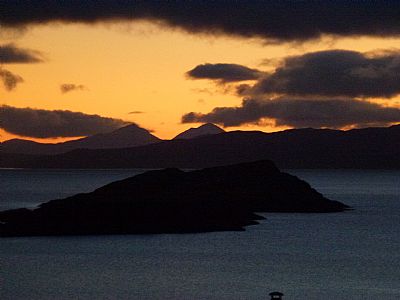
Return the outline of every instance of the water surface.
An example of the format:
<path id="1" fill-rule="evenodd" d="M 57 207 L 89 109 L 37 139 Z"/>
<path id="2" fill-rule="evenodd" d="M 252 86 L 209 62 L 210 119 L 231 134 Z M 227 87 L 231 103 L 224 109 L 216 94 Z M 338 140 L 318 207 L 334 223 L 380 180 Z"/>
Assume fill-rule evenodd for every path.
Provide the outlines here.
<path id="1" fill-rule="evenodd" d="M 245 232 L 228 232 L 175 235 L 135 235 L 59 237 L 6 238 L 0 240 L 0 299 L 267 299 L 269 291 L 278 290 L 285 293 L 285 299 L 400 299 L 400 172 L 395 171 L 307 170 L 291 170 L 290 172 L 306 180 L 326 196 L 353 206 L 355 210 L 343 213 L 323 214 L 264 214 L 267 218 L 261 225 L 248 227 Z M 6 183 L 0 194 L 2 207 L 15 207 L 28 202 L 33 206 L 38 204 L 40 199 L 46 200 L 96 188 L 110 180 L 122 179 L 141 170 L 106 170 L 89 171 L 85 170 L 39 171 L 15 170 L 11 177 L 1 170 L 1 181 Z M 32 199 L 25 195 L 36 195 Z"/>

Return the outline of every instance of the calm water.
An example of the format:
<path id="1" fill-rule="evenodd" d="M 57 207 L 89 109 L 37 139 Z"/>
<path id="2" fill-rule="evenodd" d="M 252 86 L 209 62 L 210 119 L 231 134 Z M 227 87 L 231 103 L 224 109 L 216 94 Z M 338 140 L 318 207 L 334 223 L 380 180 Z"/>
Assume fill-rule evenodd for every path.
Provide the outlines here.
<path id="1" fill-rule="evenodd" d="M 8 238 L 0 240 L 0 299 L 268 299 L 268 292 L 278 290 L 285 293 L 285 299 L 400 299 L 400 171 L 359 171 L 293 170 L 288 171 L 308 181 L 315 188 L 332 199 L 340 200 L 354 207 L 354 211 L 332 214 L 267 214 L 261 225 L 249 227 L 246 232 L 233 232 L 177 235 L 64 237 Z M 140 172 L 140 170 L 110 170 L 88 171 L 78 170 L 56 171 L 0 170 L 1 181 L 0 202 L 1 209 L 25 206 L 34 206 L 43 201 L 93 189 L 98 186 Z"/>

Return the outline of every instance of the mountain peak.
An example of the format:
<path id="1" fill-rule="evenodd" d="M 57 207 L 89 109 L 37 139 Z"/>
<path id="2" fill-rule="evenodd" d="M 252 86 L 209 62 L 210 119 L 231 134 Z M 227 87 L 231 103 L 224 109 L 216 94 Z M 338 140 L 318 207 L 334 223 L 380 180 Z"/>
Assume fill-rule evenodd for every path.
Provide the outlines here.
<path id="1" fill-rule="evenodd" d="M 149 131 L 141 127 L 134 123 L 132 123 L 125 126 L 119 128 L 109 133 L 110 134 L 121 134 L 137 133 L 141 132 L 144 133 L 149 133 Z"/>
<path id="2" fill-rule="evenodd" d="M 133 123 L 110 132 L 96 134 L 91 136 L 56 144 L 50 144 L 38 143 L 33 141 L 17 139 L 10 140 L 2 143 L 2 151 L 10 153 L 35 154 L 48 154 L 52 155 L 67 152 L 76 149 L 86 148 L 87 149 L 125 148 L 145 145 L 162 141 L 159 138 L 153 135 L 147 130 Z"/>
<path id="3" fill-rule="evenodd" d="M 224 132 L 224 130 L 220 128 L 220 127 L 212 123 L 207 123 L 203 124 L 196 129 L 204 128 L 213 129 L 217 129 Z"/>
<path id="4" fill-rule="evenodd" d="M 85 148 L 116 148 L 131 147 L 143 145 L 161 141 L 160 139 L 153 135 L 147 130 L 141 127 L 134 123 L 132 123 L 111 132 L 90 136 L 81 140 L 80 143 L 80 147 Z"/>
<path id="5" fill-rule="evenodd" d="M 174 139 L 190 139 L 206 135 L 210 135 L 217 134 L 225 132 L 223 129 L 212 123 L 206 123 L 196 128 L 191 128 L 177 135 Z"/>
<path id="6" fill-rule="evenodd" d="M 119 128 L 113 131 L 122 130 L 126 130 L 135 129 L 142 128 L 140 127 L 135 123 L 130 123 L 126 125 Z"/>

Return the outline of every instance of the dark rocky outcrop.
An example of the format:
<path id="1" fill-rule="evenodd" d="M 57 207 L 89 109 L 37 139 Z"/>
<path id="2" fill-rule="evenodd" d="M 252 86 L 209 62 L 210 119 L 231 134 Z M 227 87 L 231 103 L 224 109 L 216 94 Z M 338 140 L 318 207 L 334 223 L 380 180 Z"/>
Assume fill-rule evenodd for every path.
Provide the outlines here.
<path id="1" fill-rule="evenodd" d="M 21 209 L 0 212 L 0 236 L 93 234 L 123 234 L 174 233 L 240 230 L 246 225 L 257 224 L 256 220 L 261 219 L 255 212 L 336 212 L 347 210 L 347 206 L 339 202 L 328 200 L 303 181 L 294 176 L 279 171 L 271 161 L 260 161 L 186 172 L 173 168 L 148 172 L 106 185 L 90 193 L 82 194 L 45 203 L 33 210 Z"/>

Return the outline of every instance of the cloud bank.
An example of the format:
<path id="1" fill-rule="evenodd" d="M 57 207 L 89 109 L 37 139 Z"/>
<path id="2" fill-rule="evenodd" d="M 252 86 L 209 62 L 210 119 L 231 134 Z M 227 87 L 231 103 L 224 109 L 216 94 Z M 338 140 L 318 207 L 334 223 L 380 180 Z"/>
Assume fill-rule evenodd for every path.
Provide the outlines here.
<path id="1" fill-rule="evenodd" d="M 6 44 L 4 45 L 0 45 L 0 63 L 3 64 L 27 63 L 33 63 L 44 62 L 42 54 L 38 51 L 28 49 L 20 48 L 13 44 Z"/>
<path id="2" fill-rule="evenodd" d="M 366 100 L 370 98 L 392 98 L 400 94 L 400 50 L 384 50 L 373 53 L 366 53 L 344 50 L 329 50 L 306 53 L 302 55 L 287 57 L 271 72 L 263 72 L 256 70 L 258 77 L 255 85 L 245 84 L 236 85 L 237 94 L 245 97 L 240 107 L 217 107 L 207 114 L 191 112 L 182 116 L 182 123 L 205 122 L 217 123 L 226 126 L 238 126 L 249 123 L 264 124 L 269 121 L 278 126 L 303 127 L 318 127 L 342 128 L 349 127 L 381 126 L 400 122 L 400 109 L 395 107 L 386 107 Z M 233 68 L 226 67 L 223 63 L 213 65 L 201 65 L 187 73 L 192 76 L 217 80 L 226 81 L 237 76 L 237 69 L 243 71 L 243 79 L 250 72 L 247 67 L 238 65 Z M 214 72 L 215 65 L 220 73 Z M 202 71 L 192 75 L 192 71 Z"/>
<path id="3" fill-rule="evenodd" d="M 400 51 L 387 51 L 374 55 L 370 53 L 362 53 L 354 51 L 342 50 L 329 50 L 309 53 L 303 55 L 285 58 L 281 66 L 277 68 L 270 74 L 266 74 L 254 87 L 239 88 L 239 93 L 246 95 L 273 94 L 281 94 L 297 96 L 308 96 L 312 95 L 334 97 L 340 96 L 351 97 L 383 97 L 390 98 L 400 93 Z"/>
<path id="4" fill-rule="evenodd" d="M 397 1 L 343 1 L 327 0 L 323 1 L 259 0 L 248 1 L 244 0 L 233 1 L 228 0 L 202 1 L 159 1 L 155 0 L 139 1 L 121 0 L 123 1 L 107 0 L 68 1 L 44 0 L 30 1 L 22 0 L 7 0 L 2 2 L 1 7 L 0 24 L 11 27 L 24 26 L 32 24 L 41 24 L 54 21 L 61 22 L 77 22 L 92 23 L 131 20 L 148 20 L 162 23 L 194 33 L 220 33 L 245 37 L 257 37 L 282 41 L 299 41 L 317 38 L 324 34 L 344 36 L 358 36 L 362 35 L 383 37 L 400 35 L 400 7 Z"/>
<path id="5" fill-rule="evenodd" d="M 22 77 L 11 72 L 1 67 L 0 68 L 0 78 L 2 81 L 4 86 L 7 91 L 11 91 L 16 88 L 18 84 L 23 82 L 24 81 Z"/>
<path id="6" fill-rule="evenodd" d="M 61 137 L 69 137 L 84 136 L 107 132 L 114 130 L 128 124 L 129 123 L 122 120 L 86 114 L 79 112 L 73 112 L 65 110 L 48 110 L 28 108 L 18 108 L 4 105 L 0 107 L 0 128 L 10 133 L 30 137 L 40 138 Z"/>
<path id="7" fill-rule="evenodd" d="M 209 63 L 205 64 L 199 65 L 186 73 L 189 78 L 194 79 L 205 79 L 216 80 L 223 83 L 250 80 L 254 80 L 260 77 L 262 73 L 258 70 L 249 68 L 248 67 L 236 64 L 225 64 L 221 63 L 215 64 L 210 64 Z"/>
<path id="8" fill-rule="evenodd" d="M 191 112 L 182 116 L 182 123 L 204 123 L 208 122 L 221 124 L 225 127 L 234 126 L 239 126 L 245 124 L 258 124 L 263 122 L 263 119 L 273 119 L 276 126 L 280 126 L 325 128 L 363 127 L 368 126 L 385 125 L 400 122 L 400 109 L 390 107 L 386 107 L 370 102 L 351 99 L 333 99 L 329 100 L 325 99 L 319 100 L 314 99 L 310 100 L 304 99 L 280 98 L 271 100 L 244 99 L 241 106 L 237 107 L 219 107 L 215 108 L 209 113 L 204 114 Z"/>
<path id="9" fill-rule="evenodd" d="M 86 86 L 85 86 L 81 84 L 75 84 L 67 83 L 65 84 L 61 84 L 60 87 L 61 93 L 65 94 L 66 93 L 73 91 L 83 91 L 87 89 Z"/>

